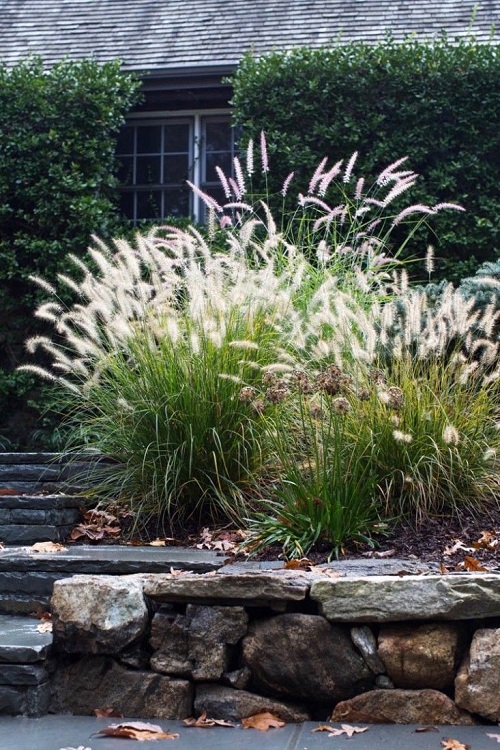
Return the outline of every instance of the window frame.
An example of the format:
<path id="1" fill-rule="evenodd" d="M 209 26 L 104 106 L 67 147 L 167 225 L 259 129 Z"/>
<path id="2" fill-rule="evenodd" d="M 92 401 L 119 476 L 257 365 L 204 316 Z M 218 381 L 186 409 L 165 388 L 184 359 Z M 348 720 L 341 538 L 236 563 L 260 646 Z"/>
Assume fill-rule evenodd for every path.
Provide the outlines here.
<path id="1" fill-rule="evenodd" d="M 145 125 L 149 123 L 157 125 L 174 124 L 185 124 L 189 126 L 189 163 L 190 180 L 202 190 L 205 183 L 206 171 L 206 153 L 204 145 L 205 125 L 207 121 L 227 121 L 230 125 L 231 109 L 227 108 L 200 110 L 181 110 L 173 112 L 159 111 L 130 113 L 127 117 L 125 125 Z M 119 185 L 119 191 L 125 193 L 131 192 L 134 196 L 133 216 L 130 220 L 135 226 L 142 220 L 137 218 L 137 195 L 145 189 L 135 182 L 136 175 L 137 143 L 135 135 L 133 154 L 124 153 L 120 154 L 125 157 L 133 156 L 133 181 L 131 185 Z M 188 218 L 201 224 L 205 219 L 205 206 L 202 200 L 198 195 L 191 192 Z M 230 143 L 231 163 L 236 153 L 236 129 L 232 128 L 233 136 Z M 153 183 L 151 189 L 165 190 L 166 183 Z M 163 178 L 163 164 L 161 164 L 160 178 Z M 160 155 L 163 162 L 165 154 L 163 150 Z M 162 198 L 162 214 L 164 207 Z"/>

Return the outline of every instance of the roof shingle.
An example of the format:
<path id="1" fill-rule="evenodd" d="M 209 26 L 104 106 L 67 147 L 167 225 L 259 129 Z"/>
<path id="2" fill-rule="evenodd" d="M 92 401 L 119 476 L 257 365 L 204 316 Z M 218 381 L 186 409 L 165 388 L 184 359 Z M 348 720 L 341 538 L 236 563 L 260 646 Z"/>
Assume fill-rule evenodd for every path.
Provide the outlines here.
<path id="1" fill-rule="evenodd" d="M 500 20 L 500 0 L 371 0 L 183 0 L 27 0 L 2 0 L 0 14 L 0 61 L 10 66 L 30 54 L 41 55 L 48 66 L 64 58 L 79 59 L 91 56 L 101 62 L 121 58 L 125 69 L 147 74 L 213 66 L 230 68 L 236 65 L 244 51 L 251 49 L 257 54 L 299 46 L 321 47 L 337 39 L 341 43 L 356 41 L 377 42 L 390 32 L 397 42 L 414 33 L 419 38 L 429 38 L 445 30 L 451 39 L 473 35 L 479 42 L 500 41 L 498 27 Z"/>

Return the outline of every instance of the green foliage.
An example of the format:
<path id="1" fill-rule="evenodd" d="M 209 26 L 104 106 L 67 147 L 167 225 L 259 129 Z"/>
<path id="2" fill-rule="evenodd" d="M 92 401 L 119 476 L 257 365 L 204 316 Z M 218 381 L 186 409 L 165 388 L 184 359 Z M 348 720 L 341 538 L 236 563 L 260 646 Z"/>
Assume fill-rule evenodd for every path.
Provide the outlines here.
<path id="1" fill-rule="evenodd" d="M 93 232 L 106 236 L 117 232 L 119 226 L 116 206 L 115 147 L 117 134 L 126 113 L 138 97 L 138 82 L 121 73 L 119 62 L 100 65 L 91 60 L 61 63 L 46 71 L 40 59 L 29 59 L 10 69 L 0 66 L 0 308 L 2 312 L 2 370 L 0 374 L 0 407 L 3 415 L 25 409 L 29 389 L 13 370 L 22 358 L 22 345 L 27 333 L 36 330 L 28 314 L 38 296 L 28 277 L 32 274 L 46 274 L 53 278 L 67 268 L 65 258 L 68 252 L 83 253 Z M 11 425 L 14 440 L 16 425 Z"/>
<path id="2" fill-rule="evenodd" d="M 417 203 L 434 204 L 452 199 L 466 208 L 461 216 L 443 214 L 432 221 L 432 229 L 421 228 L 408 250 L 411 254 L 423 256 L 428 243 L 435 245 L 437 259 L 445 259 L 445 273 L 450 281 L 474 271 L 474 265 L 494 257 L 500 249 L 498 186 L 500 179 L 500 132 L 497 125 L 500 114 L 500 55 L 498 46 L 477 44 L 473 40 L 452 42 L 443 38 L 430 44 L 411 39 L 402 44 L 389 40 L 376 45 L 353 43 L 319 50 L 303 49 L 272 53 L 258 59 L 247 53 L 232 79 L 235 123 L 244 127 L 245 137 L 257 138 L 261 129 L 267 133 L 272 173 L 264 175 L 271 192 L 278 192 L 287 175 L 294 170 L 301 190 L 306 191 L 304 181 L 323 154 L 329 154 L 333 162 L 357 150 L 363 174 L 374 177 L 382 165 L 407 154 L 409 167 L 425 177 L 425 183 L 412 194 Z"/>

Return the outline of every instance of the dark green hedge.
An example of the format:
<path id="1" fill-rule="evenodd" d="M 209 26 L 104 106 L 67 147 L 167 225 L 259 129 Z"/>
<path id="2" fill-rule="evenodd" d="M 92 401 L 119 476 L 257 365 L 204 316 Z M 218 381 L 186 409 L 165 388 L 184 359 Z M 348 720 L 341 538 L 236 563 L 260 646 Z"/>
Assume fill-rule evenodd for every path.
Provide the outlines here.
<path id="1" fill-rule="evenodd" d="M 412 253 L 425 253 L 428 241 L 435 246 L 441 269 L 451 280 L 471 274 L 480 262 L 495 258 L 500 248 L 500 127 L 500 51 L 497 46 L 476 44 L 473 40 L 454 43 L 442 38 L 435 42 L 423 43 L 411 39 L 402 45 L 389 40 L 374 46 L 359 44 L 337 45 L 322 50 L 296 49 L 288 53 L 276 52 L 258 59 L 247 53 L 232 79 L 235 123 L 244 127 L 245 135 L 257 138 L 261 128 L 266 132 L 271 158 L 271 188 L 278 191 L 286 174 L 294 170 L 303 176 L 302 191 L 320 158 L 328 154 L 331 164 L 357 150 L 361 153 L 357 173 L 374 175 L 397 158 L 409 155 L 408 166 L 422 176 L 417 190 L 411 191 L 412 202 L 459 202 L 467 209 L 465 214 L 443 212 L 432 221 L 432 231 L 421 232 Z"/>
<path id="2" fill-rule="evenodd" d="M 25 373 L 15 373 L 15 367 L 23 358 L 22 341 L 34 331 L 33 309 L 36 291 L 28 276 L 34 273 L 53 280 L 58 271 L 64 271 L 64 259 L 68 252 L 82 253 L 88 245 L 91 233 L 109 236 L 117 227 L 115 156 L 116 137 L 125 115 L 137 100 L 139 83 L 121 72 L 119 62 L 100 65 L 93 61 L 64 62 L 46 71 L 40 59 L 29 59 L 12 69 L 0 66 L 0 444 L 6 436 L 15 447 L 17 440 L 26 440 L 31 429 L 39 425 L 27 423 L 26 400 L 32 395 L 33 379 Z M 33 421 L 37 415 L 36 407 L 31 414 Z"/>

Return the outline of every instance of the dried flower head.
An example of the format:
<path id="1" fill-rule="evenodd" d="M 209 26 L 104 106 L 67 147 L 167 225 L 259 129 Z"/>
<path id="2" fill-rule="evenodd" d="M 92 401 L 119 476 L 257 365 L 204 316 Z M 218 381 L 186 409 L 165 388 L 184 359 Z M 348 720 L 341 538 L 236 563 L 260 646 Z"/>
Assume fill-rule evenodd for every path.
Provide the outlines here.
<path id="1" fill-rule="evenodd" d="M 256 413 L 260 415 L 264 413 L 265 409 L 265 404 L 263 400 L 261 399 L 255 399 L 251 404 L 252 408 Z"/>
<path id="2" fill-rule="evenodd" d="M 399 430 L 394 430 L 392 434 L 393 434 L 394 439 L 398 442 L 403 442 L 408 444 L 412 442 L 413 439 L 411 435 L 407 433 L 405 433 Z"/>
<path id="3" fill-rule="evenodd" d="M 344 397 L 337 397 L 332 400 L 332 409 L 336 414 L 344 415 L 351 411 L 351 406 L 348 400 Z"/>
<path id="4" fill-rule="evenodd" d="M 443 430 L 443 440 L 446 444 L 451 445 L 458 445 L 460 441 L 460 436 L 458 430 L 452 425 L 447 425 Z"/>
<path id="5" fill-rule="evenodd" d="M 284 401 L 291 391 L 286 387 L 281 387 L 275 386 L 266 390 L 266 397 L 271 403 L 276 404 Z"/>
<path id="6" fill-rule="evenodd" d="M 251 403 L 255 398 L 257 391 L 254 387 L 250 386 L 244 386 L 239 393 L 239 400 L 245 402 Z"/>

